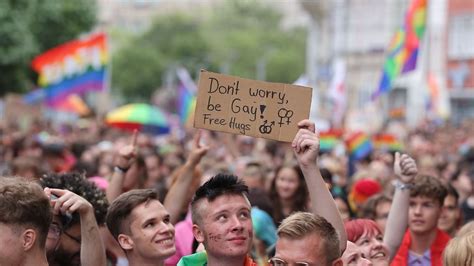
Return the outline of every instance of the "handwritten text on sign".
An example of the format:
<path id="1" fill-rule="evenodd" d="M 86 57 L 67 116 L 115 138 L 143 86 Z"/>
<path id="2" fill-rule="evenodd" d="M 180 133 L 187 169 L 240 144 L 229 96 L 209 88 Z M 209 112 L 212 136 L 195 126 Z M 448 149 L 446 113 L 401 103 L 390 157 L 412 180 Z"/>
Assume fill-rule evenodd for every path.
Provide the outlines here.
<path id="1" fill-rule="evenodd" d="M 200 76 L 197 101 L 194 120 L 194 127 L 213 130 L 291 142 L 298 129 L 296 124 L 300 121 L 309 117 L 312 89 L 307 87 L 277 83 L 264 82 L 210 72 L 202 70 Z"/>

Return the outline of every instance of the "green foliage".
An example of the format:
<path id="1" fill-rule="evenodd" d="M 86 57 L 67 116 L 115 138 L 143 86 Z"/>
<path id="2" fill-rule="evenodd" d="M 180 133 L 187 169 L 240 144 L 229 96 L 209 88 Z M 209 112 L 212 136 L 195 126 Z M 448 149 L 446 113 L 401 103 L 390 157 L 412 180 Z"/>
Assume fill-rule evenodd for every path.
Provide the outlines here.
<path id="1" fill-rule="evenodd" d="M 162 74 L 165 70 L 165 66 L 162 60 L 163 56 L 153 46 L 145 44 L 135 44 L 135 49 L 125 49 L 119 53 L 113 58 L 112 65 L 112 80 L 113 84 L 120 84 L 118 87 L 123 95 L 130 101 L 145 99 L 150 96 L 154 87 L 162 82 Z"/>
<path id="2" fill-rule="evenodd" d="M 135 100 L 147 100 L 151 95 L 163 82 L 163 77 L 168 67 L 181 65 L 191 70 L 198 69 L 206 60 L 208 47 L 199 30 L 199 25 L 195 20 L 190 17 L 178 14 L 174 14 L 169 16 L 161 17 L 155 20 L 153 25 L 150 30 L 130 41 L 116 53 L 112 60 L 112 80 L 113 88 L 118 89 L 126 99 Z"/>
<path id="3" fill-rule="evenodd" d="M 96 12 L 97 6 L 95 0 L 64 1 L 50 0 L 48 1 L 39 1 L 36 10 L 31 22 L 31 30 L 38 43 L 40 51 L 44 51 L 48 49 L 78 37 L 79 34 L 89 31 L 96 22 Z"/>
<path id="4" fill-rule="evenodd" d="M 211 71 L 217 71 L 249 78 L 256 78 L 256 65 L 259 60 L 266 62 L 266 81 L 292 83 L 304 71 L 305 33 L 302 29 L 294 29 L 290 31 L 285 31 L 280 28 L 281 15 L 277 11 L 254 0 L 231 0 L 222 2 L 208 18 L 198 18 L 177 14 L 157 17 L 149 31 L 132 39 L 114 54 L 112 80 L 113 88 L 118 90 L 128 99 L 138 99 L 147 100 L 152 93 L 162 85 L 165 71 L 172 71 L 176 66 L 181 65 L 187 68 L 191 74 L 197 73 L 200 68 L 205 68 Z M 154 75 L 149 76 L 145 72 L 149 69 L 154 70 Z M 146 47 L 152 47 L 150 51 L 145 51 Z M 145 52 L 147 56 L 138 55 Z"/>
<path id="5" fill-rule="evenodd" d="M 0 96 L 10 92 L 24 92 L 33 87 L 36 82 L 36 77 L 30 67 L 31 60 L 37 55 L 57 45 L 78 37 L 80 33 L 89 31 L 96 21 L 96 2 L 92 0 L 58 1 L 56 0 L 1 0 L 0 6 Z"/>

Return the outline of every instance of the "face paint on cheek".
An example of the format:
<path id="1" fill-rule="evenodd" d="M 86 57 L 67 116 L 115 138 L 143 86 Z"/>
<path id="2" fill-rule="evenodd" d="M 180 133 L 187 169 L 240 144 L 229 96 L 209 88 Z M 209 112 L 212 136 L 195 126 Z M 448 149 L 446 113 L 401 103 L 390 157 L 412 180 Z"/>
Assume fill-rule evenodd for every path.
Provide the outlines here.
<path id="1" fill-rule="evenodd" d="M 209 239 L 216 242 L 220 241 L 222 238 L 223 237 L 219 234 L 214 234 L 210 233 L 209 235 Z"/>

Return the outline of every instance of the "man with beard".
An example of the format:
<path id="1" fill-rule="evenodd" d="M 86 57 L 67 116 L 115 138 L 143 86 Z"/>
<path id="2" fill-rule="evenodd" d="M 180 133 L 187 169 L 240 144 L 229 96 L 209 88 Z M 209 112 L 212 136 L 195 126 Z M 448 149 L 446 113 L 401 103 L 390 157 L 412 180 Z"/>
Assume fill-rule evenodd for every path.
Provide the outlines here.
<path id="1" fill-rule="evenodd" d="M 43 266 L 47 265 L 47 260 L 45 254 L 45 243 L 51 221 L 51 209 L 49 201 L 45 194 L 39 185 L 35 183 L 23 181 L 16 178 L 12 178 L 0 177 L 0 265 L 36 265 Z"/>
<path id="2" fill-rule="evenodd" d="M 46 192 L 50 197 L 53 205 L 55 217 L 52 224 L 56 229 L 57 233 L 56 238 L 48 234 L 47 252 L 49 265 L 106 265 L 106 255 L 104 245 L 100 233 L 99 226 L 104 224 L 106 212 L 108 205 L 104 193 L 82 175 L 77 173 L 66 173 L 64 174 L 51 174 L 43 177 L 40 181 Z M 52 245 L 49 241 L 56 241 Z M 66 219 L 62 218 L 70 217 Z"/>

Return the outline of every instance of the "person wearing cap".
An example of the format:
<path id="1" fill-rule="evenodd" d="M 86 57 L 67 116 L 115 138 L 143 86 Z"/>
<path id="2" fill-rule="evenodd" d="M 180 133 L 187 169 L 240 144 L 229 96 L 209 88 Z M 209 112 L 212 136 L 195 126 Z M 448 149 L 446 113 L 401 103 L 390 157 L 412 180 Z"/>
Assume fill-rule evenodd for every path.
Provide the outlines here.
<path id="1" fill-rule="evenodd" d="M 348 197 L 348 199 L 352 212 L 356 213 L 360 211 L 363 205 L 367 200 L 367 199 L 376 194 L 382 191 L 381 185 L 375 180 L 368 178 L 363 178 L 356 181 L 353 185 Z"/>

